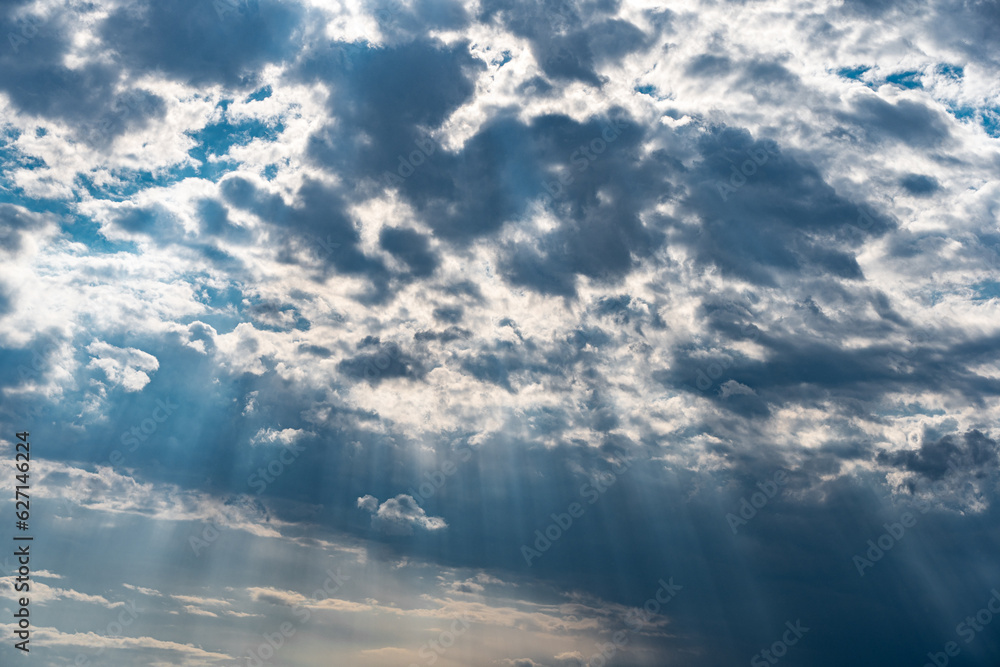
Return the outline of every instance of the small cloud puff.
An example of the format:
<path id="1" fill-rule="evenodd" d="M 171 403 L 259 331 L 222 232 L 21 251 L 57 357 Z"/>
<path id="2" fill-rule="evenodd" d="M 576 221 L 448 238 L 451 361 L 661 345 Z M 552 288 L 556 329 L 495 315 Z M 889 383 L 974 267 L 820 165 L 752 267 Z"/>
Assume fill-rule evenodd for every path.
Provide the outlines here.
<path id="1" fill-rule="evenodd" d="M 149 373 L 158 370 L 159 364 L 157 358 L 143 351 L 133 348 L 119 348 L 102 341 L 94 341 L 85 349 L 93 357 L 88 366 L 101 369 L 112 384 L 122 386 L 126 392 L 136 392 L 142 390 L 150 381 Z"/>
<path id="2" fill-rule="evenodd" d="M 380 504 L 377 498 L 371 495 L 367 495 L 358 498 L 357 504 L 360 509 L 372 513 L 372 528 L 388 534 L 397 535 L 412 535 L 415 526 L 428 531 L 435 531 L 445 529 L 448 525 L 442 517 L 429 517 L 411 496 L 405 494 L 401 494 Z"/>
<path id="3" fill-rule="evenodd" d="M 278 430 L 267 428 L 262 428 L 251 439 L 251 444 L 255 446 L 262 444 L 279 444 L 287 446 L 291 444 L 301 437 L 305 432 L 300 429 L 289 428 Z M 249 399 L 248 407 L 253 400 Z"/>

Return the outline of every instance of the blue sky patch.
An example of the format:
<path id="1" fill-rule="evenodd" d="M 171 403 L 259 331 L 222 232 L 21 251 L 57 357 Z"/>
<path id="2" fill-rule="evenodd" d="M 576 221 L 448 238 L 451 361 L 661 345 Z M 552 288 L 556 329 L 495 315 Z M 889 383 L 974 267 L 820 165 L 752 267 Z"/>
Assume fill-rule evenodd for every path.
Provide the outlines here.
<path id="1" fill-rule="evenodd" d="M 921 71 L 904 71 L 891 74 L 885 77 L 885 82 L 907 89 L 915 89 L 924 87 L 920 79 L 922 75 Z"/>

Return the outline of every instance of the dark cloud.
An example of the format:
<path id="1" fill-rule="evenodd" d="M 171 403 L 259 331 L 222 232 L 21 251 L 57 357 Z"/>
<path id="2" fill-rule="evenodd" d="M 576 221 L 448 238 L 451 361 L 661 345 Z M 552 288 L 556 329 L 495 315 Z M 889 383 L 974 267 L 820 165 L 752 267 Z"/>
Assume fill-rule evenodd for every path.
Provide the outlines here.
<path id="1" fill-rule="evenodd" d="M 970 370 L 997 350 L 997 336 L 970 337 L 932 344 L 930 336 L 898 314 L 886 296 L 875 290 L 864 295 L 880 319 L 837 322 L 813 311 L 808 330 L 776 326 L 772 329 L 759 326 L 754 298 L 731 302 L 708 302 L 704 307 L 703 319 L 718 336 L 714 344 L 676 346 L 670 368 L 654 370 L 653 376 L 658 382 L 699 395 L 743 416 L 767 416 L 770 407 L 792 404 L 812 405 L 833 399 L 842 409 L 875 418 L 878 403 L 888 394 L 903 393 L 920 394 L 929 383 L 975 401 L 1000 393 L 1000 382 Z M 834 341 L 857 334 L 869 337 L 874 341 L 864 348 L 843 348 Z M 875 341 L 882 335 L 906 331 L 909 344 L 902 348 Z M 764 359 L 751 359 L 735 344 L 753 341 L 764 354 Z M 858 295 L 832 293 L 826 298 L 839 298 L 844 305 L 856 302 Z"/>
<path id="2" fill-rule="evenodd" d="M 294 304 L 271 299 L 245 298 L 241 306 L 241 313 L 246 320 L 253 322 L 256 328 L 264 330 L 275 331 L 308 330 L 311 324 L 300 313 Z"/>
<path id="3" fill-rule="evenodd" d="M 203 234 L 224 239 L 229 242 L 238 243 L 249 241 L 249 231 L 232 223 L 229 217 L 227 208 L 216 199 L 204 198 L 197 203 L 197 213 L 201 222 Z"/>
<path id="4" fill-rule="evenodd" d="M 480 5 L 480 18 L 488 21 L 497 20 L 514 33 L 529 40 L 534 58 L 548 77 L 564 80 L 578 80 L 598 87 L 604 84 L 596 70 L 599 64 L 618 59 L 631 52 L 647 48 L 649 41 L 646 35 L 634 25 L 624 20 L 607 18 L 607 14 L 616 11 L 616 3 L 591 3 L 585 10 L 568 0 L 545 0 L 539 3 L 516 0 L 490 0 Z"/>
<path id="5" fill-rule="evenodd" d="M 322 358 L 328 358 L 332 355 L 332 351 L 326 347 L 306 344 L 301 344 L 298 348 L 300 352 Z"/>
<path id="6" fill-rule="evenodd" d="M 399 378 L 420 380 L 428 371 L 420 361 L 402 351 L 398 345 L 392 344 L 381 345 L 377 338 L 368 338 L 359 345 L 363 352 L 352 357 L 347 358 L 338 363 L 337 369 L 344 377 L 354 381 L 365 380 L 371 384 L 376 385 L 388 379 Z"/>
<path id="7" fill-rule="evenodd" d="M 933 20 L 928 22 L 927 31 L 949 48 L 962 53 L 988 67 L 996 67 L 1000 62 L 1000 49 L 992 37 L 1000 27 L 1000 10 L 995 2 L 988 0 L 951 0 L 937 6 L 933 16 Z"/>
<path id="8" fill-rule="evenodd" d="M 912 195 L 921 196 L 927 196 L 937 191 L 940 187 L 936 179 L 929 176 L 917 174 L 908 174 L 901 179 L 900 183 L 903 188 Z"/>
<path id="9" fill-rule="evenodd" d="M 111 13 L 99 28 L 102 39 L 118 53 L 122 66 L 140 71 L 157 71 L 194 85 L 221 83 L 229 87 L 248 88 L 255 86 L 260 69 L 266 64 L 280 61 L 292 55 L 293 36 L 304 19 L 304 11 L 295 4 L 268 0 L 220 0 L 213 2 L 198 0 L 179 0 L 168 5 L 146 0 L 129 0 Z"/>
<path id="10" fill-rule="evenodd" d="M 905 11 L 909 12 L 918 7 L 925 4 L 919 0 L 846 0 L 843 7 L 848 11 L 859 14 L 870 16 L 881 16 L 893 10 Z"/>
<path id="11" fill-rule="evenodd" d="M 412 3 L 404 4 L 398 0 L 380 0 L 366 7 L 384 36 L 392 43 L 406 42 L 426 35 L 429 30 L 460 30 L 468 24 L 470 17 L 462 3 L 455 0 L 418 0 Z"/>
<path id="12" fill-rule="evenodd" d="M 0 348 L 0 387 L 21 387 L 27 384 L 44 384 L 54 371 L 59 370 L 55 362 L 59 349 L 63 343 L 63 337 L 54 331 L 38 333 L 30 345 L 14 345 L 8 344 Z M 0 291 L 0 299 L 5 310 L 0 310 L 0 316 L 4 315 L 12 307 L 10 294 Z M 10 397 L 16 400 L 7 400 L 5 414 L 11 415 L 13 406 L 19 397 Z M 41 401 L 41 397 L 35 396 L 33 392 L 28 392 L 26 397 L 30 402 L 37 403 Z M 17 419 L 22 419 L 24 415 L 16 415 Z M 4 289 L 6 285 L 0 284 L 0 290 Z"/>
<path id="13" fill-rule="evenodd" d="M 585 35 L 578 33 L 562 37 L 557 37 L 534 45 L 535 57 L 539 62 L 543 69 L 550 77 L 568 79 L 578 79 L 595 86 L 600 86 L 603 82 L 594 71 L 593 57 Z"/>
<path id="14" fill-rule="evenodd" d="M 938 233 L 924 233 L 916 234 L 906 231 L 901 231 L 890 239 L 889 252 L 893 257 L 910 258 L 924 255 L 935 256 L 947 242 L 947 237 Z"/>
<path id="15" fill-rule="evenodd" d="M 559 296 L 570 297 L 576 295 L 575 276 L 564 268 L 551 266 L 546 257 L 530 248 L 519 247 L 508 251 L 504 263 L 504 269 L 510 281 L 515 285 L 529 286 L 536 291 Z"/>
<path id="16" fill-rule="evenodd" d="M 365 298 L 384 299 L 390 274 L 380 259 L 365 256 L 360 247 L 360 235 L 345 209 L 345 203 L 340 193 L 323 184 L 308 180 L 296 194 L 296 205 L 288 206 L 279 195 L 266 192 L 241 176 L 224 180 L 220 188 L 225 199 L 231 205 L 251 212 L 270 225 L 279 236 L 284 236 L 286 245 L 282 256 L 287 262 L 306 263 L 318 261 L 328 269 L 347 274 L 362 274 L 367 276 L 371 285 L 370 292 Z"/>
<path id="17" fill-rule="evenodd" d="M 643 226 L 638 215 L 659 179 L 635 159 L 634 151 L 642 134 L 624 121 L 595 120 L 581 124 L 561 116 L 543 117 L 527 125 L 504 117 L 485 126 L 456 154 L 446 153 L 427 134 L 473 90 L 466 74 L 482 66 L 469 58 L 463 44 L 446 48 L 439 44 L 419 42 L 384 50 L 341 45 L 307 59 L 300 68 L 301 76 L 324 76 L 343 93 L 331 96 L 332 110 L 364 131 L 348 136 L 331 127 L 314 138 L 311 151 L 320 162 L 339 171 L 350 161 L 350 172 L 395 188 L 410 201 L 437 237 L 459 244 L 499 230 L 502 225 L 523 215 L 529 203 L 559 188 L 553 206 L 563 210 L 565 225 L 545 238 L 537 247 L 508 248 L 504 261 L 505 273 L 512 282 L 553 294 L 574 295 L 576 274 L 607 281 L 619 278 L 661 243 L 658 232 Z M 431 262 L 414 236 L 404 257 L 402 236 L 415 232 L 383 232 L 383 245 L 419 271 L 429 271 Z M 572 172 L 568 182 L 558 182 L 559 172 Z M 364 136 L 364 150 L 352 148 Z"/>
<path id="18" fill-rule="evenodd" d="M 468 43 L 460 42 L 449 46 L 433 41 L 420 40 L 389 48 L 374 48 L 361 44 L 334 44 L 305 56 L 297 69 L 298 76 L 305 80 L 322 80 L 334 88 L 329 100 L 330 111 L 342 122 L 329 125 L 312 137 L 308 152 L 321 164 L 356 179 L 373 178 L 384 187 L 386 175 L 392 174 L 401 180 L 410 178 L 414 170 L 425 175 L 442 150 L 427 133 L 441 124 L 447 116 L 470 97 L 474 90 L 471 76 L 485 65 L 469 54 Z"/>
<path id="19" fill-rule="evenodd" d="M 756 59 L 744 65 L 738 81 L 740 86 L 751 93 L 758 102 L 780 105 L 791 95 L 795 95 L 800 83 L 799 77 L 788 69 L 779 60 Z"/>
<path id="20" fill-rule="evenodd" d="M 467 339 L 472 337 L 472 332 L 466 329 L 452 326 L 442 331 L 419 331 L 414 334 L 414 340 L 420 342 L 431 341 L 436 340 L 445 343 L 457 340 Z"/>
<path id="21" fill-rule="evenodd" d="M 2 318 L 12 311 L 13 307 L 13 303 L 8 286 L 2 282 L 0 282 L 0 318 Z"/>
<path id="22" fill-rule="evenodd" d="M 881 143 L 889 139 L 897 140 L 916 148 L 933 148 L 939 146 L 950 137 L 950 131 L 942 114 L 919 102 L 903 99 L 894 104 L 884 100 L 875 94 L 870 92 L 860 96 L 854 101 L 852 112 L 838 114 L 841 120 L 852 123 L 857 126 L 871 143 Z"/>
<path id="23" fill-rule="evenodd" d="M 464 310 L 460 307 L 441 306 L 434 309 L 433 314 L 435 319 L 440 322 L 455 324 L 461 322 Z"/>
<path id="24" fill-rule="evenodd" d="M 713 78 L 726 75 L 730 73 L 733 67 L 732 63 L 728 57 L 711 54 L 702 54 L 692 59 L 688 64 L 684 72 L 690 76 L 707 77 Z"/>
<path id="25" fill-rule="evenodd" d="M 589 39 L 589 46 L 595 57 L 599 62 L 608 61 L 614 61 L 636 50 L 647 48 L 647 35 L 633 24 L 620 19 L 610 19 L 588 25 L 586 32 Z"/>
<path id="26" fill-rule="evenodd" d="M 692 173 L 684 175 L 691 186 L 684 205 L 703 221 L 697 233 L 686 232 L 688 241 L 702 261 L 716 265 L 725 273 L 763 285 L 775 285 L 780 273 L 831 275 L 856 280 L 864 277 L 849 247 L 867 237 L 881 235 L 895 227 L 890 219 L 865 206 L 860 206 L 838 195 L 813 165 L 781 152 L 774 143 L 753 139 L 746 130 L 717 126 L 700 138 L 698 147 L 702 157 Z"/>
<path id="27" fill-rule="evenodd" d="M 91 135 L 99 142 L 115 136 L 145 128 L 152 122 L 163 117 L 166 111 L 166 106 L 162 98 L 149 91 L 140 89 L 131 89 L 113 97 L 108 109 L 101 114 Z"/>
<path id="28" fill-rule="evenodd" d="M 94 145 L 104 145 L 126 132 L 142 129 L 165 115 L 165 100 L 150 91 L 128 85 L 120 91 L 121 80 L 129 81 L 123 69 L 136 68 L 140 77 L 147 69 L 173 71 L 174 67 L 187 68 L 200 82 L 205 73 L 228 62 L 231 67 L 251 71 L 261 63 L 250 58 L 215 28 L 226 25 L 230 37 L 235 37 L 248 47 L 260 43 L 262 35 L 247 27 L 220 21 L 212 3 L 192 0 L 167 10 L 157 3 L 127 3 L 113 12 L 98 28 L 107 44 L 118 48 L 119 57 L 110 62 L 105 59 L 91 59 L 79 66 L 67 67 L 68 50 L 74 42 L 73 31 L 80 23 L 92 21 L 96 6 L 84 3 L 71 5 L 44 18 L 30 12 L 17 11 L 22 3 L 6 3 L 0 7 L 0 33 L 6 36 L 4 49 L 0 53 L 0 87 L 20 111 L 66 122 L 82 140 Z M 177 40 L 184 40 L 188 42 L 179 47 Z"/>
<path id="29" fill-rule="evenodd" d="M 415 277 L 426 277 L 432 274 L 439 264 L 438 258 L 430 249 L 428 239 L 418 232 L 410 229 L 402 228 L 384 227 L 380 233 L 379 240 L 382 248 L 404 262 L 405 262 Z"/>
<path id="30" fill-rule="evenodd" d="M 502 387 L 508 391 L 513 392 L 514 390 L 510 383 L 510 372 L 518 370 L 523 366 L 517 356 L 503 360 L 495 354 L 485 354 L 479 357 L 463 361 L 463 369 L 479 380 L 492 383 Z"/>
<path id="31" fill-rule="evenodd" d="M 128 232 L 154 236 L 160 239 L 169 238 L 175 235 L 179 230 L 179 224 L 172 212 L 161 206 L 126 208 L 115 217 L 115 224 Z"/>
<path id="32" fill-rule="evenodd" d="M 527 286 L 541 292 L 564 296 L 574 296 L 576 276 L 586 276 L 599 282 L 614 282 L 630 272 L 641 259 L 651 256 L 663 243 L 663 232 L 643 221 L 639 213 L 669 189 L 658 169 L 658 156 L 640 157 L 636 150 L 644 134 L 626 119 L 594 120 L 582 125 L 562 117 L 542 117 L 529 128 L 538 176 L 533 188 L 544 187 L 543 199 L 560 221 L 560 225 L 535 243 L 506 248 L 503 267 L 512 284 Z"/>
<path id="33" fill-rule="evenodd" d="M 633 257 L 647 257 L 659 242 L 657 233 L 642 225 L 638 214 L 647 200 L 658 195 L 650 191 L 661 178 L 642 166 L 633 154 L 642 134 L 623 120 L 598 119 L 582 124 L 561 116 L 542 117 L 527 125 L 507 118 L 490 123 L 468 140 L 459 154 L 448 154 L 435 147 L 429 151 L 421 149 L 419 140 L 391 145 L 383 167 L 406 163 L 405 149 L 412 146 L 427 157 L 425 162 L 402 171 L 402 176 L 391 182 L 411 203 L 437 237 L 459 245 L 498 231 L 504 223 L 522 217 L 531 202 L 547 197 L 565 220 L 565 225 L 540 243 L 544 260 L 540 263 L 530 256 L 532 248 L 509 248 L 505 265 L 511 281 L 551 293 L 573 294 L 574 273 L 596 277 L 621 276 L 634 266 Z M 560 183 L 559 174 L 569 179 Z"/>
<path id="34" fill-rule="evenodd" d="M 16 253 L 22 249 L 26 233 L 44 226 L 44 217 L 22 207 L 7 203 L 0 203 L 0 248 L 7 253 Z"/>
<path id="35" fill-rule="evenodd" d="M 17 2 L 5 2 L 0 7 L 0 33 L 4 36 L 3 47 L 0 51 L 0 87 L 9 97 L 14 106 L 24 112 L 62 120 L 81 127 L 96 123 L 100 114 L 108 110 L 110 100 L 114 99 L 113 87 L 117 79 L 117 70 L 106 65 L 89 62 L 78 68 L 69 68 L 63 63 L 72 40 L 71 28 L 77 19 L 86 18 L 77 12 L 88 13 L 81 8 L 55 13 L 46 19 L 35 13 L 21 11 L 27 3 Z"/>
<path id="36" fill-rule="evenodd" d="M 616 297 L 604 297 L 599 301 L 595 311 L 598 315 L 611 315 L 617 324 L 628 324 L 630 319 L 631 311 L 629 307 L 632 299 L 629 295 L 624 294 Z"/>
<path id="37" fill-rule="evenodd" d="M 919 449 L 893 452 L 880 451 L 877 458 L 881 464 L 899 468 L 932 480 L 941 479 L 950 473 L 983 475 L 995 473 L 1000 462 L 1000 443 L 978 430 L 972 430 L 962 434 L 950 434 L 936 439 L 925 438 Z"/>

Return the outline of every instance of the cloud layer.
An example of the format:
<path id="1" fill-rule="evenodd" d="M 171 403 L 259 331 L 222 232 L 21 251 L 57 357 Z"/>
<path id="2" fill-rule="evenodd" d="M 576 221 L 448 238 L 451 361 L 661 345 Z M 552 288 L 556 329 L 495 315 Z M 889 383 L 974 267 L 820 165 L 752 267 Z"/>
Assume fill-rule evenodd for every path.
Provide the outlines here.
<path id="1" fill-rule="evenodd" d="M 956 625 L 988 600 L 998 498 L 1000 91 L 999 13 L 989 2 L 632 2 L 391 0 L 337 5 L 287 0 L 0 2 L 0 416 L 4 462 L 14 459 L 10 433 L 30 429 L 37 445 L 38 537 L 56 557 L 34 593 L 49 615 L 36 636 L 58 665 L 85 653 L 94 664 L 211 665 L 249 661 L 269 644 L 284 664 L 426 665 L 649 665 L 745 664 L 799 618 L 810 630 L 788 655 L 803 664 L 916 664 L 954 638 Z M 977 665 L 1000 660 L 1000 645 L 985 631 L 961 649 Z M 656 596 L 670 576 L 685 587 L 668 605 Z M 110 623 L 133 601 L 137 616 L 120 631 Z"/>

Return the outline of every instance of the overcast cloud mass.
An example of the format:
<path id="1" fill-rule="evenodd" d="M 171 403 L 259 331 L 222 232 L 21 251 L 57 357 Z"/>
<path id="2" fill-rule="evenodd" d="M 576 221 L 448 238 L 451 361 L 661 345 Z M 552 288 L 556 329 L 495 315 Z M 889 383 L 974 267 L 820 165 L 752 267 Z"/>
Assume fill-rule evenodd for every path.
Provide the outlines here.
<path id="1" fill-rule="evenodd" d="M 0 454 L 4 483 L 0 664 L 41 666 L 659 667 L 1000 665 L 1000 9 L 994 0 L 633 0 L 344 0 L 0 0 Z M 29 657 L 14 648 L 13 484 L 15 432 L 28 430 L 32 446 L 32 637 Z"/>

